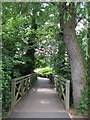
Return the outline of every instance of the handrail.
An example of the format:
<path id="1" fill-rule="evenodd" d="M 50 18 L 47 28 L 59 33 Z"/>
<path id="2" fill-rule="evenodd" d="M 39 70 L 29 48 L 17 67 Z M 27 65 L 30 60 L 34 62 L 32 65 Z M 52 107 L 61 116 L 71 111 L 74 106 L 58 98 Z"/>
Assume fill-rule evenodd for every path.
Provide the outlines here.
<path id="1" fill-rule="evenodd" d="M 38 74 L 35 73 L 31 74 L 21 77 L 13 79 L 12 78 L 11 90 L 12 94 L 11 103 L 11 111 L 15 106 L 22 98 L 28 91 L 30 89 L 31 89 L 37 79 L 37 75 Z"/>
<path id="2" fill-rule="evenodd" d="M 50 79 L 51 81 L 54 85 L 56 89 L 56 91 L 57 91 L 60 98 L 65 106 L 65 107 L 68 112 L 69 108 L 69 100 L 70 94 L 69 96 L 70 92 L 70 81 L 60 76 L 52 74 L 50 74 Z"/>

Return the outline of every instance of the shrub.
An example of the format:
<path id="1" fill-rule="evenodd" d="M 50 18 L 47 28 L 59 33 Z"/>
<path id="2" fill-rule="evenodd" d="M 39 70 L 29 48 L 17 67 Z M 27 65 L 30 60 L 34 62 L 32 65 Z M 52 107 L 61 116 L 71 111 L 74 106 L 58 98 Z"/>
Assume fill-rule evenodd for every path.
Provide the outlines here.
<path id="1" fill-rule="evenodd" d="M 78 108 L 78 112 L 79 110 L 82 114 L 87 116 L 88 114 L 88 86 L 86 86 L 84 90 L 82 92 L 81 103 L 79 107 Z"/>

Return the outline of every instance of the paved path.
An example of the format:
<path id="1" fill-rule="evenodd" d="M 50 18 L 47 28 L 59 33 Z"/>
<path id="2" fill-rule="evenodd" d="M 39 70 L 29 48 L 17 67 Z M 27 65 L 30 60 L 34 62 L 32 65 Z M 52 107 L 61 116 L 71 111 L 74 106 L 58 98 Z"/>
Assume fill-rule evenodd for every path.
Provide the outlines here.
<path id="1" fill-rule="evenodd" d="M 14 109 L 9 117 L 12 118 L 69 118 L 68 112 L 67 114 L 65 111 L 65 109 L 61 101 L 60 101 L 58 96 L 52 84 L 51 84 L 49 79 L 45 78 L 38 78 L 38 80 L 32 89 L 32 90 L 29 91 L 23 98 L 16 106 L 15 109 Z"/>

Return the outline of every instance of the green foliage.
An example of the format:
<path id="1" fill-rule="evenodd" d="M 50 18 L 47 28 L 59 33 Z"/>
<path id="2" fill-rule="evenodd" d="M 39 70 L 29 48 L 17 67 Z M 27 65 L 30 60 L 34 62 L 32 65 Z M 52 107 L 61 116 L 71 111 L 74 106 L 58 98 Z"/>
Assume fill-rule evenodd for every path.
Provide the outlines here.
<path id="1" fill-rule="evenodd" d="M 38 73 L 38 75 L 43 76 L 49 77 L 48 76 L 51 74 L 49 73 L 54 73 L 55 71 L 51 69 L 53 68 L 48 67 L 44 67 L 46 68 L 39 68 L 34 71 Z"/>
<path id="2" fill-rule="evenodd" d="M 79 107 L 78 106 L 78 111 L 82 113 L 84 115 L 88 116 L 88 107 L 89 103 L 88 98 L 88 87 L 87 85 L 83 91 L 82 90 L 82 94 L 81 103 Z"/>
<path id="3" fill-rule="evenodd" d="M 11 72 L 13 68 L 12 61 L 10 57 L 7 58 L 7 57 L 4 56 L 3 59 L 5 57 L 5 60 L 3 60 L 2 68 L 3 66 L 2 73 L 2 96 L 3 94 L 2 99 L 2 106 L 3 110 L 2 108 L 2 114 L 6 114 L 9 110 L 10 109 L 11 97 L 11 75 L 12 73 Z"/>
<path id="4" fill-rule="evenodd" d="M 2 98 L 3 102 L 2 105 L 3 111 L 3 115 L 7 113 L 10 109 L 11 99 L 11 85 L 12 79 L 17 77 L 26 75 L 32 73 L 34 69 L 35 63 L 35 56 L 34 56 L 37 38 L 36 40 L 36 24 L 35 20 L 37 16 L 36 17 L 36 12 L 33 11 L 32 10 L 32 8 L 35 8 L 36 10 L 34 11 L 37 11 L 36 6 L 40 5 L 38 4 L 39 5 L 24 3 L 17 3 L 11 2 L 13 3 L 2 3 L 2 41 L 3 46 L 2 53 L 3 54 L 2 59 Z M 31 17 L 30 13 L 31 11 L 33 12 L 33 15 Z"/>
<path id="5" fill-rule="evenodd" d="M 47 67 L 45 68 L 41 68 L 43 69 L 38 72 L 41 74 L 49 74 L 53 72 L 52 68 Z"/>
<path id="6" fill-rule="evenodd" d="M 64 42 L 62 25 L 60 25 L 60 19 L 62 22 L 62 9 L 63 3 L 19 3 L 15 2 L 9 3 L 5 2 L 3 3 L 2 4 L 2 30 L 3 48 L 2 52 L 3 56 L 2 65 L 2 85 L 3 91 L 2 89 L 3 95 L 3 113 L 8 112 L 10 108 L 11 96 L 11 80 L 16 77 L 23 76 L 27 74 L 32 73 L 35 68 L 37 68 L 41 67 L 42 69 L 38 71 L 40 75 L 41 73 L 42 75 L 46 74 L 48 76 L 50 73 L 55 72 L 60 75 L 66 78 L 67 79 L 71 80 L 71 76 L 70 65 L 67 51 Z M 88 56 L 88 47 L 87 42 L 88 44 L 87 37 L 87 23 L 85 19 L 84 29 L 82 31 L 76 32 L 79 43 L 84 53 L 85 60 L 87 60 Z M 84 3 L 79 3 L 75 5 L 76 13 L 76 21 L 87 18 L 87 11 L 86 4 Z M 87 89 L 85 89 L 85 93 L 83 94 L 82 95 L 82 100 L 80 108 L 83 112 L 87 111 L 87 107 L 86 102 L 87 104 L 87 100 L 84 95 L 88 94 L 87 93 Z M 70 5 L 69 0 L 67 0 L 67 8 Z M 49 67 L 45 67 L 47 66 L 51 66 L 53 65 L 54 66 L 53 70 Z M 69 19 L 71 17 L 70 15 L 66 17 Z M 71 94 L 70 94 L 72 97 L 72 87 L 71 88 Z"/>
<path id="7" fill-rule="evenodd" d="M 57 39 L 58 39 L 58 49 L 57 47 L 58 51 L 56 55 L 55 52 L 51 57 L 51 61 L 53 65 L 54 63 L 54 69 L 57 74 L 62 76 L 67 79 L 71 79 L 71 76 L 70 67 L 68 55 L 65 47 L 64 40 L 62 39 L 64 39 L 62 35 L 59 35 Z"/>
<path id="8" fill-rule="evenodd" d="M 4 112 L 4 114 L 9 111 L 10 107 L 11 99 L 11 93 L 10 90 L 11 86 L 10 82 L 11 84 L 11 79 L 10 75 L 7 74 L 9 73 L 6 73 L 2 72 L 2 87 L 3 85 L 2 92 L 3 96 L 2 99 L 2 109 L 3 107 L 2 111 L 2 115 Z"/>
<path id="9" fill-rule="evenodd" d="M 46 58 L 46 57 L 42 55 L 42 56 L 35 55 L 35 59 L 36 57 L 35 62 L 35 68 L 42 68 L 50 65 L 50 60 Z"/>

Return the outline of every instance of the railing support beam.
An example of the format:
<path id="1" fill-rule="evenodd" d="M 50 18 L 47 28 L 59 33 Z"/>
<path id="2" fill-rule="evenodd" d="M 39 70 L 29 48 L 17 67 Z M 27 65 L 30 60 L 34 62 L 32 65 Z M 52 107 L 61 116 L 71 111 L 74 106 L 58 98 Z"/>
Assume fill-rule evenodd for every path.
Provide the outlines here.
<path id="1" fill-rule="evenodd" d="M 16 102 L 15 97 L 15 81 L 13 79 L 11 86 L 12 95 L 11 102 L 11 109 L 12 111 L 14 107 Z"/>
<path id="2" fill-rule="evenodd" d="M 60 99 L 61 99 L 66 109 L 67 112 L 69 110 L 69 99 L 70 99 L 70 81 L 62 77 L 63 76 L 53 75 L 53 74 L 50 74 L 50 80 L 51 80 L 51 82 L 53 82 L 57 92 L 58 92 L 58 95 L 59 95 Z M 52 77 L 52 76 L 54 76 Z M 54 81 L 54 82 L 53 81 Z"/>
<path id="3" fill-rule="evenodd" d="M 66 82 L 66 98 L 65 102 L 66 106 L 65 104 L 66 108 L 66 111 L 70 110 L 69 109 L 69 100 L 70 88 L 70 81 L 68 79 Z"/>
<path id="4" fill-rule="evenodd" d="M 24 95 L 24 93 L 25 95 L 28 91 L 34 84 L 37 79 L 37 75 L 38 74 L 35 73 L 31 74 L 21 77 L 13 79 L 11 85 L 12 98 L 11 99 L 11 110 L 13 110 L 15 106 Z"/>

